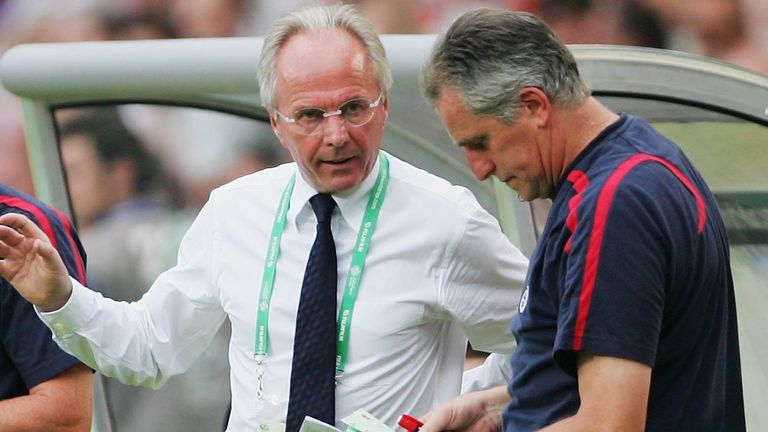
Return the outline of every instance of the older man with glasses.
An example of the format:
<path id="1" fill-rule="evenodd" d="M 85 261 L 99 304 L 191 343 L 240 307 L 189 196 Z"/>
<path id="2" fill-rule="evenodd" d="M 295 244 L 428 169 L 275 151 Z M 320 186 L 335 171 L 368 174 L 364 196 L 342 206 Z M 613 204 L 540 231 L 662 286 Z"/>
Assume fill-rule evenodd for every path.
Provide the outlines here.
<path id="1" fill-rule="evenodd" d="M 373 26 L 348 5 L 305 9 L 277 21 L 265 41 L 259 71 L 261 97 L 270 114 L 272 128 L 296 162 L 246 176 L 215 190 L 181 243 L 178 265 L 161 276 L 138 303 L 117 303 L 101 298 L 68 278 L 55 253 L 33 225 L 17 217 L 0 220 L 0 242 L 0 273 L 37 306 L 59 343 L 97 369 L 128 384 L 158 387 L 173 375 L 184 372 L 227 317 L 233 326 L 230 347 L 232 410 L 228 430 L 298 430 L 306 415 L 333 424 L 361 408 L 393 426 L 402 412 L 420 414 L 459 393 L 467 338 L 476 349 L 507 354 L 515 347 L 508 326 L 515 310 L 528 261 L 502 233 L 496 220 L 481 207 L 471 193 L 379 150 L 389 109 L 387 96 L 392 79 L 384 50 Z"/>

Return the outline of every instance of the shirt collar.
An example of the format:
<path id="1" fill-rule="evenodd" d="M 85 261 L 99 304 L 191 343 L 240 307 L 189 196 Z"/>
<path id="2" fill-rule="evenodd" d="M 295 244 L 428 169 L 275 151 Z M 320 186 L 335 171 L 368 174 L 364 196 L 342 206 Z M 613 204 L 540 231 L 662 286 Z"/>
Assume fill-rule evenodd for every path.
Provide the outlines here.
<path id="1" fill-rule="evenodd" d="M 342 219 L 353 229 L 357 231 L 361 223 L 367 206 L 369 194 L 377 179 L 380 167 L 379 159 L 377 158 L 373 168 L 360 185 L 351 189 L 332 195 L 341 214 Z M 297 169 L 295 186 L 291 197 L 287 220 L 297 231 L 299 219 L 311 215 L 313 211 L 309 203 L 309 199 L 319 192 L 306 181 L 296 165 Z"/>

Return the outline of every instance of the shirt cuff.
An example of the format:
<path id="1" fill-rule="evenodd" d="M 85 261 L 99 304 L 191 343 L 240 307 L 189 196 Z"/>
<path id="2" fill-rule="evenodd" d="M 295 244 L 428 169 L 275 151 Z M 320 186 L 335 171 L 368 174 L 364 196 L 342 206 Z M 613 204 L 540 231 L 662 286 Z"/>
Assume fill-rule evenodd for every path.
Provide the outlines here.
<path id="1" fill-rule="evenodd" d="M 76 333 L 77 329 L 87 328 L 87 324 L 91 317 L 94 311 L 94 296 L 98 296 L 98 294 L 83 286 L 75 278 L 69 277 L 72 284 L 72 292 L 70 297 L 64 305 L 56 311 L 44 312 L 35 307 L 35 310 L 38 316 L 51 330 L 55 338 L 64 340 L 71 337 Z"/>

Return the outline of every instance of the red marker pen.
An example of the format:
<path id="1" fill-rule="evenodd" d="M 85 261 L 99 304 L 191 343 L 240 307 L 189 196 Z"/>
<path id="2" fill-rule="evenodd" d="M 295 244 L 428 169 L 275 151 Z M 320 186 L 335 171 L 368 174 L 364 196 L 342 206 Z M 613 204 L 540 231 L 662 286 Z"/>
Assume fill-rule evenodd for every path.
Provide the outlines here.
<path id="1" fill-rule="evenodd" d="M 421 426 L 423 426 L 423 422 L 413 417 L 403 413 L 397 423 L 408 432 L 418 432 Z"/>

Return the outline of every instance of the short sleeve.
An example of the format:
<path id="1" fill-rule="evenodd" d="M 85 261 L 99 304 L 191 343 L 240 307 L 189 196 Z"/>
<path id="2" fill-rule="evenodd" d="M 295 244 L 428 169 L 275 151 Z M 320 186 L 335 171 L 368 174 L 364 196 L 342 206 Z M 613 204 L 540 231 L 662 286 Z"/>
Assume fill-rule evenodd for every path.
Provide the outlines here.
<path id="1" fill-rule="evenodd" d="M 11 285 L 4 280 L 0 280 L 0 288 L 2 295 L 0 302 L 0 337 L 2 337 L 2 353 L 0 357 L 0 369 L 4 370 L 3 375 L 0 379 L 0 397 L 13 397 L 28 393 L 31 388 L 56 376 L 79 362 L 78 360 L 61 350 L 53 340 L 50 330 L 37 316 L 32 305 L 19 295 Z M 71 276 L 85 282 L 85 253 L 78 237 L 70 221 L 58 211 L 30 199 L 18 199 L 17 202 L 23 204 L 25 208 L 6 208 L 4 213 L 14 211 L 31 218 L 46 234 L 57 249 Z"/>
<path id="2" fill-rule="evenodd" d="M 559 365 L 567 372 L 576 374 L 576 352 L 583 351 L 598 355 L 621 357 L 653 366 L 661 329 L 672 249 L 686 246 L 677 243 L 695 235 L 696 208 L 694 199 L 674 175 L 658 163 L 645 163 L 635 169 L 624 178 L 611 195 L 604 187 L 585 200 L 578 212 L 580 224 L 572 238 L 572 247 L 566 272 L 564 291 L 560 296 L 559 314 L 554 356 Z"/>
<path id="3" fill-rule="evenodd" d="M 21 394 L 27 394 L 30 389 L 41 383 L 54 377 L 80 361 L 62 351 L 52 339 L 51 332 L 37 316 L 31 304 L 24 299 L 4 280 L 0 280 L 0 289 L 2 293 L 0 301 L 0 334 L 2 338 L 2 353 L 0 359 L 3 371 L 0 377 L 0 399 L 21 395 L 18 387 L 21 382 L 26 391 Z"/>

